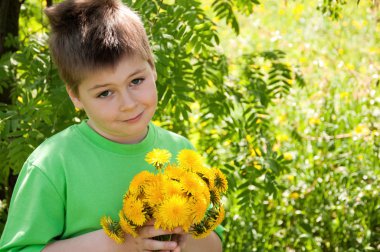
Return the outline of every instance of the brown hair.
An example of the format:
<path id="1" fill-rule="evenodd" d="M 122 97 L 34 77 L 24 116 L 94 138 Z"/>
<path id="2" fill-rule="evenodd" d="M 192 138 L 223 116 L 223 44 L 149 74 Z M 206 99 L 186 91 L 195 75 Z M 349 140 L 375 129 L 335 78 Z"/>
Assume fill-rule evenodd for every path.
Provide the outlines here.
<path id="1" fill-rule="evenodd" d="M 114 67 L 125 55 L 139 55 L 148 61 L 148 62 L 154 70 L 154 61 L 144 26 L 138 15 L 125 5 L 119 0 L 67 0 L 48 8 L 44 10 L 49 19 L 51 25 L 50 48 L 53 60 L 58 68 L 61 77 L 75 94 L 77 94 L 79 84 L 87 74 L 102 67 Z"/>

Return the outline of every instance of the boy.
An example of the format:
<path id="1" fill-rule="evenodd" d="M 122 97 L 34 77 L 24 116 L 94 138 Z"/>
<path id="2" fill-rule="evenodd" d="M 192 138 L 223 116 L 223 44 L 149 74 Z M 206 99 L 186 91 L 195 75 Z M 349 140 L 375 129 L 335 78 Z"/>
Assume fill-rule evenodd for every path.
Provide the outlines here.
<path id="1" fill-rule="evenodd" d="M 45 141 L 34 151 L 25 163 L 14 190 L 7 222 L 0 243 L 0 251 L 198 251 L 222 251 L 221 242 L 217 234 L 213 232 L 205 239 L 195 240 L 177 227 L 174 231 L 156 230 L 151 222 L 139 230 L 139 237 L 135 238 L 127 235 L 125 243 L 118 245 L 100 229 L 100 218 L 106 215 L 118 220 L 118 212 L 121 208 L 122 198 L 134 176 L 143 170 L 154 170 L 144 160 L 146 153 L 155 148 L 165 148 L 172 152 L 174 158 L 181 149 L 193 148 L 187 139 L 157 127 L 150 122 L 156 110 L 157 96 L 155 83 L 156 75 L 153 58 L 142 22 L 136 14 L 118 0 L 67 0 L 45 10 L 52 27 L 50 47 L 53 58 L 66 85 L 67 92 L 76 107 L 86 112 L 88 120 L 72 126 Z M 151 237 L 172 233 L 179 237 L 176 241 L 156 241 Z"/>

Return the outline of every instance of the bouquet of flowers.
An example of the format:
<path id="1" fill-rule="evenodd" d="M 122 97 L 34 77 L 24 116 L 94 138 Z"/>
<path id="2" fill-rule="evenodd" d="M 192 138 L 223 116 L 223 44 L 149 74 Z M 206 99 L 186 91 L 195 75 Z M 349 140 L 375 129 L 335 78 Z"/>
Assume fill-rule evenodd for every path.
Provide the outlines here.
<path id="1" fill-rule="evenodd" d="M 174 164 L 170 163 L 171 154 L 168 150 L 162 149 L 154 149 L 146 155 L 145 160 L 156 168 L 157 172 L 156 175 L 147 171 L 143 171 L 135 176 L 131 182 L 128 190 L 123 197 L 123 206 L 119 213 L 119 221 L 117 222 L 106 216 L 101 219 L 101 225 L 108 236 L 118 243 L 123 243 L 126 232 L 135 237 L 137 236 L 137 229 L 154 218 L 154 227 L 166 230 L 172 230 L 177 227 L 181 227 L 186 232 L 190 234 L 195 238 L 204 238 L 221 223 L 224 218 L 224 209 L 221 203 L 221 195 L 225 193 L 228 187 L 226 177 L 219 169 L 206 167 L 200 154 L 192 150 L 183 150 L 177 154 L 177 162 Z"/>

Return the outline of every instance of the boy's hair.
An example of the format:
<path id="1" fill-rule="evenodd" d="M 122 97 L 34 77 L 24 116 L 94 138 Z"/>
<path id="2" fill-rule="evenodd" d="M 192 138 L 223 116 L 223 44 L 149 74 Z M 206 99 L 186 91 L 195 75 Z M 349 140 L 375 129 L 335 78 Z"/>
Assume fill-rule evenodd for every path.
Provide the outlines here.
<path id="1" fill-rule="evenodd" d="M 52 57 L 59 71 L 61 77 L 66 83 L 72 91 L 78 94 L 78 85 L 86 75 L 103 67 L 114 67 L 124 56 L 135 55 L 140 55 L 143 59 L 147 60 L 154 70 L 154 61 L 147 36 L 143 24 L 138 15 L 125 5 L 119 0 L 67 0 L 48 8 L 44 10 L 49 19 L 51 25 L 50 46 Z"/>

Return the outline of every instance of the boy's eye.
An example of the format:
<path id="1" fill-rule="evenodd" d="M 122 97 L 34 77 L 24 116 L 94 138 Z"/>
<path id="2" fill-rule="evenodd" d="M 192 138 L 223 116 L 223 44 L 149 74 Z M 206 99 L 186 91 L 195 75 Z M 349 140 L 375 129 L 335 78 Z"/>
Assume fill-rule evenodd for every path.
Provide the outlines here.
<path id="1" fill-rule="evenodd" d="M 110 96 L 112 94 L 111 91 L 107 90 L 102 92 L 96 97 L 102 98 Z"/>
<path id="2" fill-rule="evenodd" d="M 134 85 L 138 85 L 141 84 L 144 79 L 142 78 L 138 78 L 133 80 L 130 82 Z"/>

